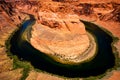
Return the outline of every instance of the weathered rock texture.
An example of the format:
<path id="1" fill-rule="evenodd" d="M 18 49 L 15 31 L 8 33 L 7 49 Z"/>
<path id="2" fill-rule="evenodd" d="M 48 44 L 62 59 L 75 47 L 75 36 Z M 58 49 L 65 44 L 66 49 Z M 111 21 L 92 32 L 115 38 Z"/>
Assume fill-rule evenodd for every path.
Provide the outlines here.
<path id="1" fill-rule="evenodd" d="M 83 25 L 75 19 L 80 19 L 88 21 L 93 21 L 97 24 L 111 32 L 112 34 L 120 39 L 120 6 L 120 1 L 118 0 L 69 0 L 71 1 L 65 0 L 42 0 L 38 1 L 30 0 L 31 1 L 25 0 L 20 0 L 22 1 L 10 2 L 0 1 L 0 80 L 20 80 L 21 74 L 21 70 L 17 69 L 18 70 L 13 70 L 12 68 L 13 62 L 12 64 L 12 59 L 10 59 L 7 55 L 5 44 L 5 42 L 13 31 L 17 28 L 16 26 L 20 24 L 23 20 L 24 20 L 29 16 L 26 14 L 33 14 L 35 17 L 37 21 L 33 28 L 35 31 L 39 31 L 37 30 L 36 29 L 40 27 L 46 31 L 46 32 L 43 37 L 43 34 L 41 40 L 37 38 L 34 37 L 36 37 L 42 33 L 44 32 L 37 32 L 37 34 L 33 31 L 34 34 L 31 36 L 33 36 L 35 41 L 34 42 L 38 39 L 38 43 L 40 41 L 44 41 L 47 45 L 51 46 L 51 44 L 54 46 L 56 46 L 52 44 L 57 42 L 56 41 L 60 43 L 59 41 L 64 39 L 65 42 L 68 38 L 66 40 L 66 37 L 62 35 L 68 34 L 66 36 L 68 37 L 69 35 L 69 41 L 74 39 L 75 41 L 77 37 L 78 36 L 72 36 L 77 34 L 84 36 L 84 39 L 88 40 L 88 41 L 84 42 L 84 41 L 80 43 L 86 43 L 84 45 L 87 47 L 89 43 L 89 41 L 88 36 L 87 38 L 86 33 L 83 26 L 77 27 L 77 29 L 74 29 L 72 25 L 75 24 L 76 26 Z M 118 75 L 119 77 L 120 73 L 117 69 L 113 71 L 111 71 L 110 75 L 108 72 L 104 79 L 100 79 L 103 80 L 119 80 Z M 31 74 L 31 71 L 27 79 L 28 80 L 32 80 L 30 79 L 37 80 L 41 79 L 42 74 L 36 75 Z M 50 17 L 45 16 L 48 18 L 42 18 L 40 17 L 46 14 L 46 13 L 51 14 L 57 14 L 57 18 L 51 20 L 52 17 L 48 16 Z M 51 41 L 49 40 L 49 42 L 45 41 L 46 39 L 51 39 L 52 35 L 50 38 L 44 36 L 51 35 L 49 34 L 56 35 L 59 39 Z M 119 41 L 114 45 L 116 46 L 120 59 L 120 41 Z M 70 17 L 68 14 L 72 15 L 77 15 L 79 16 L 75 18 L 75 16 L 74 16 L 75 20 L 72 20 L 72 23 Z M 64 43 L 67 44 L 76 46 L 78 46 L 73 44 L 75 43 Z M 56 79 L 58 79 L 56 77 L 52 76 L 52 77 L 51 80 Z M 37 76 L 37 78 L 29 78 L 32 76 Z M 48 75 L 44 75 L 44 77 L 48 77 L 48 76 Z M 78 37 L 77 43 L 79 39 L 82 39 Z M 67 27 L 65 26 L 69 26 L 69 30 Z M 43 80 L 47 79 L 48 78 L 44 78 Z M 51 77 L 51 75 L 50 74 L 49 77 Z M 12 75 L 17 74 L 14 76 Z M 83 35 L 84 32 L 85 35 Z M 57 36 L 58 34 L 59 36 L 59 37 Z M 53 48 L 50 49 L 54 49 L 54 47 Z"/>
<path id="2" fill-rule="evenodd" d="M 33 27 L 31 42 L 32 45 L 40 51 L 53 56 L 53 57 L 65 60 L 74 62 L 75 63 L 83 61 L 84 57 L 80 58 L 80 56 L 85 54 L 86 51 L 90 52 L 90 54 L 95 54 L 95 49 L 93 49 L 95 46 L 95 44 L 91 44 L 89 38 L 85 29 L 85 26 L 79 21 L 79 17 L 76 15 L 71 15 L 69 14 L 63 18 L 59 16 L 62 16 L 55 13 L 51 13 L 39 12 L 40 19 L 39 21 L 39 25 L 37 22 Z M 89 51 L 88 51 L 91 46 L 94 51 L 91 51 L 94 53 L 92 53 Z M 86 58 L 87 59 L 90 57 Z"/>
<path id="3" fill-rule="evenodd" d="M 29 75 L 26 80 L 63 80 L 65 79 L 55 76 L 45 73 L 33 71 L 32 70 L 29 74 Z"/>
<path id="4" fill-rule="evenodd" d="M 10 58 L 9 58 L 7 54 L 8 50 L 6 48 L 6 42 L 14 30 L 17 29 L 16 25 L 21 23 L 20 21 L 17 23 L 12 20 L 13 17 L 11 16 L 13 12 L 9 9 L 13 9 L 11 8 L 11 4 L 3 3 L 0 1 L 0 80 L 19 80 L 21 78 L 22 74 L 21 71 L 22 73 L 22 69 L 19 69 L 13 70 L 13 60 Z M 18 20 L 16 17 L 16 21 Z M 15 13 L 14 16 L 16 16 Z"/>

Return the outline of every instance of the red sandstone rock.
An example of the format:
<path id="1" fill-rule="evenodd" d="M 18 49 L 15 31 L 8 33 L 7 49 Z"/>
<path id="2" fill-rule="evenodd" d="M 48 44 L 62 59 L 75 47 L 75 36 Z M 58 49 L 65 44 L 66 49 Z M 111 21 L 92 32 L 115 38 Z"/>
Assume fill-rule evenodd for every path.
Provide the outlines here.
<path id="1" fill-rule="evenodd" d="M 39 1 L 29 0 L 32 2 L 22 0 L 18 2 L 4 3 L 6 2 L 0 2 L 0 55 L 3 57 L 0 59 L 0 63 L 9 62 L 10 62 L 10 64 L 7 64 L 6 64 L 1 67 L 0 68 L 1 72 L 4 72 L 4 73 L 4 74 L 1 73 L 2 77 L 0 75 L 0 79 L 4 80 L 3 79 L 3 77 L 6 79 L 20 79 L 20 77 L 19 78 L 12 78 L 15 76 L 10 75 L 8 76 L 9 71 L 10 68 L 11 70 L 11 61 L 7 56 L 6 58 L 6 53 L 2 53 L 6 51 L 2 49 L 5 48 L 5 41 L 11 33 L 13 30 L 10 29 L 16 29 L 15 26 L 21 23 L 24 19 L 28 17 L 25 13 L 31 14 L 35 15 L 35 17 L 38 23 L 41 23 L 41 19 L 40 21 L 39 19 L 42 11 L 44 15 L 46 11 L 47 15 L 49 13 L 47 12 L 55 14 L 57 13 L 58 15 L 56 16 L 60 16 L 60 20 L 55 18 L 56 22 L 58 22 L 59 23 L 54 23 L 54 21 L 50 23 L 49 20 L 47 20 L 50 25 L 52 29 L 52 31 L 61 31 L 62 35 L 66 33 L 66 32 L 74 35 L 78 34 L 82 35 L 83 33 L 86 34 L 85 30 L 82 26 L 81 28 L 78 26 L 81 26 L 81 23 L 78 22 L 78 20 L 76 22 L 76 19 L 71 21 L 69 21 L 71 18 L 65 15 L 68 15 L 68 13 L 74 15 L 72 14 L 76 14 L 80 17 L 77 17 L 77 19 L 84 19 L 84 20 L 91 21 L 96 21 L 93 23 L 95 23 L 108 30 L 115 36 L 119 38 L 120 38 L 120 29 L 119 24 L 120 26 L 119 13 L 119 5 L 120 1 L 118 0 L 79 0 L 72 2 L 73 1 L 68 1 L 62 0 L 66 2 L 67 3 L 59 2 L 52 2 L 52 0 Z M 112 76 L 109 76 L 111 77 L 104 80 L 119 80 L 119 75 L 120 75 L 119 71 L 115 70 Z M 120 54 L 120 41 L 115 44 L 115 46 Z M 76 27 L 74 30 L 73 24 L 77 26 L 77 30 Z M 69 29 L 68 29 L 65 24 L 66 22 L 69 27 Z M 68 20 L 63 21 L 64 18 L 68 18 Z M 38 80 L 41 76 L 41 75 L 40 73 L 38 76 Z M 51 43 L 46 41 L 47 44 L 51 45 Z M 43 41 L 45 40 L 44 36 L 42 37 Z M 34 39 L 39 41 L 38 37 Z M 86 7 L 90 8 L 86 11 Z M 16 71 L 13 71 L 14 74 L 16 74 Z M 55 36 L 57 32 L 54 32 L 54 34 Z M 19 76 L 20 76 L 20 71 L 19 73 L 17 72 Z M 48 28 L 50 28 L 47 26 L 43 26 Z M 34 36 L 37 36 L 37 34 L 34 34 Z M 57 37 L 57 41 L 58 39 L 60 37 Z M 8 60 L 9 61 L 4 61 L 4 60 Z M 5 72 L 3 71 L 8 71 L 8 72 Z M 50 17 L 54 15 L 49 16 Z M 61 0 L 56 0 L 59 1 Z M 56 42 L 56 37 L 55 40 Z M 61 38 L 64 39 L 66 38 Z M 38 43 L 33 43 L 36 44 Z M 7 66 L 9 67 L 4 67 Z M 68 44 L 67 42 L 66 44 Z M 74 17 L 75 19 L 75 16 Z M 11 78 L 8 78 L 9 77 Z"/>

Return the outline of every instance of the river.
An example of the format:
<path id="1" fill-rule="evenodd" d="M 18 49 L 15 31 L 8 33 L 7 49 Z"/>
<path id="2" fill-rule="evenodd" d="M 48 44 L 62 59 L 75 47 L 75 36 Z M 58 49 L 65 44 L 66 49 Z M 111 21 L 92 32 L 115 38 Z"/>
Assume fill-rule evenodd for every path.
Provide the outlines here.
<path id="1" fill-rule="evenodd" d="M 19 29 L 19 30 L 15 32 L 11 39 L 9 44 L 11 45 L 10 50 L 13 55 L 17 55 L 18 57 L 28 61 L 36 68 L 47 72 L 59 75 L 69 77 L 85 77 L 98 75 L 103 73 L 107 70 L 111 68 L 115 65 L 115 58 L 112 49 L 111 44 L 113 41 L 112 37 L 109 35 L 104 31 L 96 25 L 92 23 L 88 22 L 82 21 L 86 26 L 86 30 L 91 33 L 95 36 L 98 47 L 98 51 L 94 59 L 91 60 L 91 61 L 78 64 L 74 65 L 66 64 L 64 64 L 57 62 L 47 55 L 39 51 L 32 46 L 29 42 L 29 40 L 31 33 L 32 26 L 34 25 L 35 21 L 34 17 L 32 15 L 31 18 L 23 23 Z M 25 35 L 27 35 L 27 38 L 24 38 Z"/>

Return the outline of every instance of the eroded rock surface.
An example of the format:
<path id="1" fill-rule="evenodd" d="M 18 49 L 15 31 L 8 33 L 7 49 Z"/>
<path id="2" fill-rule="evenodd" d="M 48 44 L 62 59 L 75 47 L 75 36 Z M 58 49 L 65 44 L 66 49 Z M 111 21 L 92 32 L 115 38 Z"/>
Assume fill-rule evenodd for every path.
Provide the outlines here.
<path id="1" fill-rule="evenodd" d="M 66 55 L 71 51 L 67 48 L 72 48 L 77 47 L 79 46 L 74 44 L 79 44 L 86 43 L 82 45 L 86 48 L 90 45 L 90 40 L 84 28 L 81 23 L 78 19 L 86 20 L 87 21 L 91 21 L 110 31 L 112 34 L 120 39 L 120 14 L 120 9 L 119 4 L 120 6 L 120 1 L 118 0 L 69 0 L 71 1 L 65 0 L 47 0 L 41 1 L 43 0 L 37 1 L 28 1 L 20 0 L 22 1 L 10 2 L 0 1 L 0 57 L 1 55 L 0 62 L 0 80 L 20 80 L 21 76 L 21 70 L 17 69 L 18 70 L 12 70 L 13 68 L 13 61 L 7 55 L 5 44 L 5 42 L 13 31 L 17 28 L 20 23 L 28 17 L 27 13 L 28 14 L 30 14 L 34 15 L 37 21 L 33 28 L 33 32 L 32 36 L 33 38 L 31 40 L 32 44 L 36 44 L 36 48 L 40 49 L 39 48 L 38 43 L 44 45 L 43 42 L 46 43 L 47 47 L 50 47 L 50 49 L 46 49 L 41 51 L 49 52 L 51 48 L 53 50 L 56 48 L 50 46 L 56 46 L 55 42 L 56 43 L 59 43 L 57 47 L 59 48 L 54 51 L 61 53 L 62 55 L 62 51 L 60 51 L 60 47 L 61 49 L 65 50 L 61 47 L 67 47 Z M 112 71 L 110 76 L 109 72 L 106 76 L 108 77 L 100 80 L 117 80 L 119 75 L 120 75 L 120 73 L 117 69 L 113 71 Z M 38 72 L 39 75 L 35 75 L 30 72 L 29 76 L 28 76 L 27 80 L 37 80 L 41 79 L 41 76 L 47 77 L 51 77 L 51 75 L 42 75 L 42 74 Z M 120 41 L 118 41 L 115 45 L 117 49 L 119 57 L 120 59 Z M 55 77 L 53 75 L 51 80 L 57 79 L 59 79 Z M 71 20 L 71 15 L 75 15 L 73 20 L 72 18 Z M 78 41 L 83 39 L 87 39 L 86 40 L 85 42 L 84 40 L 80 42 Z M 33 77 L 33 76 L 38 78 L 31 78 L 31 76 Z M 73 27 L 73 25 L 76 25 L 76 28 Z M 46 78 L 44 78 L 44 80 L 49 80 Z M 52 36 L 48 37 L 50 36 L 48 35 L 54 35 Z M 46 18 L 44 15 L 46 15 L 47 14 Z M 51 53 L 54 53 L 52 50 Z M 50 13 L 49 17 L 48 13 Z M 83 37 L 79 37 L 79 36 L 79 35 Z M 77 49 L 76 51 L 79 52 Z M 81 80 L 83 79 L 78 78 Z M 41 17 L 44 16 L 44 18 Z M 44 33 L 44 35 L 41 34 Z"/>
<path id="2" fill-rule="evenodd" d="M 83 55 L 85 51 L 89 48 L 91 44 L 83 23 L 80 22 L 77 15 L 73 15 L 67 16 L 64 18 L 58 17 L 57 15 L 59 14 L 51 13 L 42 13 L 44 12 L 40 13 L 43 14 L 40 19 L 39 24 L 37 23 L 33 26 L 32 37 L 31 42 L 33 46 L 42 52 L 52 55 L 53 57 L 57 57 L 61 59 L 65 59 L 69 61 L 79 62 L 79 61 L 76 60 L 76 58 L 81 61 L 83 61 L 77 56 Z M 75 61 L 74 60 L 75 58 Z"/>

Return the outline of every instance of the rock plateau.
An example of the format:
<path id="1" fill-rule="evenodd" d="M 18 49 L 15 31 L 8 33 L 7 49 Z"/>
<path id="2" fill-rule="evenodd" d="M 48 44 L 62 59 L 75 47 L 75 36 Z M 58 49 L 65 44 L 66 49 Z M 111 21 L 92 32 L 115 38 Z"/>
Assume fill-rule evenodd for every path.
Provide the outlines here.
<path id="1" fill-rule="evenodd" d="M 36 48 L 41 51 L 46 53 L 47 54 L 52 56 L 57 55 L 59 59 L 57 60 L 60 61 L 66 59 L 73 62 L 77 62 L 75 61 L 82 62 L 75 56 L 83 55 L 86 51 L 87 48 L 91 49 L 92 47 L 92 50 L 87 50 L 87 54 L 89 52 L 88 56 L 87 57 L 81 60 L 85 60 L 94 55 L 89 53 L 95 53 L 95 49 L 96 45 L 94 39 L 90 34 L 86 32 L 85 27 L 80 21 L 80 19 L 92 22 L 109 31 L 113 34 L 112 35 L 120 39 L 120 1 L 118 0 L 43 0 L 36 0 L 38 1 L 30 0 L 19 0 L 15 1 L 15 0 L 11 1 L 7 0 L 5 1 L 0 1 L 0 80 L 19 80 L 25 78 L 25 80 L 64 80 L 64 78 L 53 75 L 43 72 L 37 72 L 35 69 L 31 68 L 28 73 L 24 73 L 25 71 L 26 70 L 22 67 L 17 69 L 12 65 L 15 63 L 13 59 L 8 55 L 9 51 L 7 50 L 6 43 L 9 39 L 8 39 L 15 30 L 19 28 L 19 26 L 23 21 L 28 19 L 29 18 L 28 14 L 31 14 L 35 16 L 36 22 L 32 28 L 32 36 L 30 40 L 31 44 Z M 100 80 L 119 80 L 120 78 L 119 76 L 120 74 L 119 68 L 116 68 L 116 69 L 109 72 L 105 74 L 105 76 Z M 120 57 L 120 41 L 118 40 L 114 45 L 118 53 L 118 60 Z M 68 80 L 75 79 L 77 78 L 66 78 Z M 84 80 L 84 78 L 78 78 L 76 79 L 83 80 Z M 24 74 L 28 74 L 25 77 Z M 98 80 L 100 79 L 96 78 L 94 79 Z"/>

